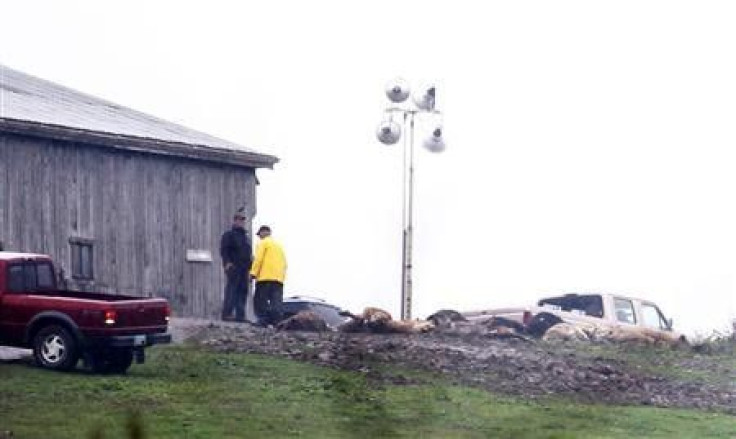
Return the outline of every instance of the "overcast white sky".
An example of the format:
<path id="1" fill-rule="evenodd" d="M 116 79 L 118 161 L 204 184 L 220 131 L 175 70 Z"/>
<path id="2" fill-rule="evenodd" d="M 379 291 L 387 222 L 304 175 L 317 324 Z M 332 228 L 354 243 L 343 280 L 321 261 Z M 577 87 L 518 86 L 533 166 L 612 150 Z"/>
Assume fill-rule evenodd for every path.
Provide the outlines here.
<path id="1" fill-rule="evenodd" d="M 28 73 L 281 157 L 275 171 L 261 170 L 257 224 L 269 223 L 287 251 L 291 266 L 285 292 L 315 295 L 356 311 L 369 304 L 399 313 L 401 256 L 401 149 L 378 144 L 374 134 L 387 101 L 382 91 L 387 80 L 400 75 L 414 85 L 432 80 L 438 87 L 438 108 L 443 111 L 448 148 L 441 156 L 417 150 L 414 316 L 423 317 L 440 308 L 468 309 L 532 303 L 541 296 L 571 292 L 613 292 L 654 299 L 684 332 L 724 329 L 736 312 L 736 171 L 736 4 L 731 1 L 554 1 L 475 2 L 385 1 L 358 2 L 298 1 L 241 2 L 229 1 L 0 1 L 0 62 Z"/>

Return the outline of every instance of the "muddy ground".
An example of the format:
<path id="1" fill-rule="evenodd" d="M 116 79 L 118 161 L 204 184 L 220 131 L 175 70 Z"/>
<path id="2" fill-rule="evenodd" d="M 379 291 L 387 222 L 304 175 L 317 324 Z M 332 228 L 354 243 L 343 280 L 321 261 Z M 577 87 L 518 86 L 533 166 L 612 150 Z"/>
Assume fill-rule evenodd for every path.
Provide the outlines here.
<path id="1" fill-rule="evenodd" d="M 569 397 L 582 402 L 645 405 L 668 407 L 699 408 L 736 414 L 736 362 L 727 355 L 711 355 L 695 352 L 690 347 L 670 348 L 653 348 L 621 346 L 594 346 L 584 343 L 552 343 L 520 338 L 504 338 L 479 330 L 461 330 L 450 328 L 425 334 L 410 335 L 396 334 L 389 335 L 295 332 L 280 332 L 244 324 L 178 319 L 171 326 L 176 342 L 184 340 L 219 351 L 253 353 L 281 356 L 326 366 L 362 372 L 374 381 L 410 385 L 420 382 L 409 370 L 418 369 L 433 372 L 455 382 L 482 388 L 495 392 L 530 399 L 553 395 Z M 637 361 L 636 352 L 645 356 Z"/>

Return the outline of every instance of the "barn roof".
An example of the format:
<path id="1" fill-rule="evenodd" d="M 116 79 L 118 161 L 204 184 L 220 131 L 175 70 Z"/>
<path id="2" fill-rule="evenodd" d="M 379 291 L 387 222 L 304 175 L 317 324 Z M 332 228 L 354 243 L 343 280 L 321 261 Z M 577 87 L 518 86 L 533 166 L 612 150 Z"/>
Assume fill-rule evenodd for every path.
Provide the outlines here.
<path id="1" fill-rule="evenodd" d="M 264 154 L 228 141 L 112 103 L 9 68 L 0 64 L 0 131 L 73 141 L 112 148 L 145 152 L 254 167 L 272 168 L 279 158 Z"/>

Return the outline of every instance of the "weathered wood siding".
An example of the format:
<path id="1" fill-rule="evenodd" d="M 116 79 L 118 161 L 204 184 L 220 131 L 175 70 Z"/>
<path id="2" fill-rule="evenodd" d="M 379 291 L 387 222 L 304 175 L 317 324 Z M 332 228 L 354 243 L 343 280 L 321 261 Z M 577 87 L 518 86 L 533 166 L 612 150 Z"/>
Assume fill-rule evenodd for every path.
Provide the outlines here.
<path id="1" fill-rule="evenodd" d="M 70 281 L 70 288 L 167 297 L 177 315 L 214 317 L 220 314 L 224 281 L 219 254 L 219 242 L 222 232 L 230 226 L 234 208 L 246 204 L 250 220 L 255 214 L 255 173 L 253 169 L 140 153 L 118 151 L 107 148 L 0 133 L 0 240 L 7 250 L 49 253 L 71 278 L 71 250 L 69 239 L 75 237 L 93 239 L 94 282 Z M 186 262 L 186 249 L 204 249 L 212 251 L 213 262 Z"/>

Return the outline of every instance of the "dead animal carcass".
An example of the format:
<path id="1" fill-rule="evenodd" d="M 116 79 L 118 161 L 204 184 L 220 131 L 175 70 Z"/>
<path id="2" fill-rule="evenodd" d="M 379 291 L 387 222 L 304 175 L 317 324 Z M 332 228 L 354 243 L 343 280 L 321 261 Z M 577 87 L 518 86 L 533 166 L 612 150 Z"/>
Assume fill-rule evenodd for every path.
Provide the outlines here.
<path id="1" fill-rule="evenodd" d="M 648 345 L 675 346 L 687 343 L 684 337 L 658 330 L 642 327 L 637 327 L 602 325 L 598 325 L 586 322 L 561 322 L 553 325 L 547 329 L 541 339 L 547 341 L 596 341 L 620 343 L 632 343 Z"/>
<path id="2" fill-rule="evenodd" d="M 435 325 L 430 321 L 408 320 L 397 321 L 392 319 L 391 314 L 384 310 L 373 307 L 367 307 L 359 316 L 346 311 L 341 312 L 341 315 L 352 318 L 338 328 L 340 332 L 365 333 L 418 333 L 427 332 L 433 329 Z"/>
<path id="3" fill-rule="evenodd" d="M 427 318 L 427 321 L 431 321 L 436 327 L 448 328 L 453 326 L 459 322 L 466 322 L 468 321 L 462 314 L 454 310 L 444 309 L 434 313 Z"/>
<path id="4" fill-rule="evenodd" d="M 586 332 L 581 328 L 574 324 L 561 322 L 563 323 L 558 323 L 552 326 L 546 331 L 542 337 L 542 340 L 547 341 L 586 341 L 590 339 Z"/>
<path id="5" fill-rule="evenodd" d="M 523 324 L 512 319 L 507 318 L 500 316 L 495 316 L 483 323 L 489 329 L 497 333 L 502 334 L 524 334 L 526 329 Z"/>
<path id="6" fill-rule="evenodd" d="M 324 319 L 313 311 L 303 310 L 292 316 L 279 322 L 276 326 L 276 330 L 302 331 L 321 332 L 330 331 L 330 329 Z"/>
<path id="7" fill-rule="evenodd" d="M 641 327 L 612 326 L 614 327 L 599 327 L 591 334 L 593 339 L 613 342 L 668 346 L 674 347 L 688 343 L 684 336 L 680 336 L 662 331 Z"/>
<path id="8" fill-rule="evenodd" d="M 526 326 L 525 331 L 528 335 L 535 337 L 540 338 L 552 327 L 563 322 L 563 320 L 557 315 L 547 312 L 540 312 L 532 317 L 532 318 Z"/>

